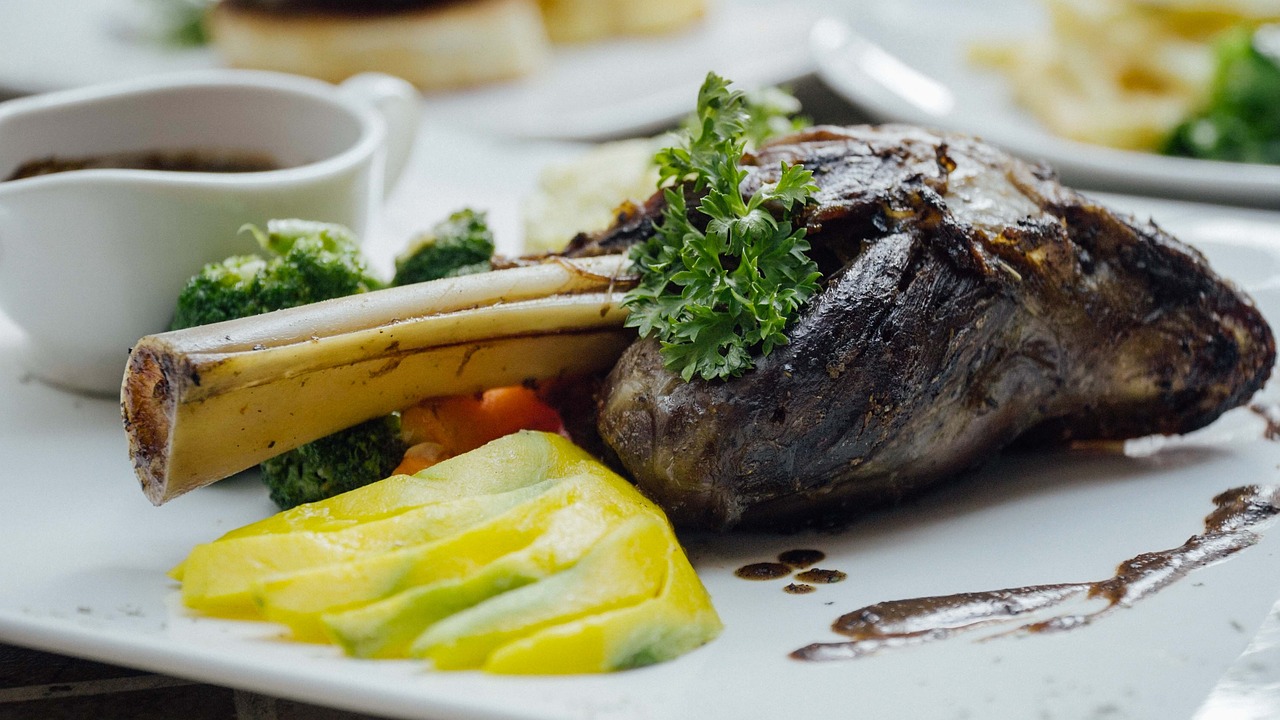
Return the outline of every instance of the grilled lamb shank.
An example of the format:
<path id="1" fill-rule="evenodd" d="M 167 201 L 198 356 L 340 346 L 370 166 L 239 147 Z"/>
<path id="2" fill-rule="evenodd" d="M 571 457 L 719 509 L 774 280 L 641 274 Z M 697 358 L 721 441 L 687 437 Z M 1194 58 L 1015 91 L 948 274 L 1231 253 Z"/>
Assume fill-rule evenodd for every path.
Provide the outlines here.
<path id="1" fill-rule="evenodd" d="M 803 216 L 825 287 L 789 331 L 790 343 L 758 362 L 756 369 L 730 381 L 685 381 L 663 368 L 655 341 L 643 339 L 630 347 L 605 381 L 598 406 L 598 431 L 633 479 L 683 527 L 788 526 L 842 518 L 913 494 L 973 466 L 1015 440 L 1116 439 L 1193 431 L 1246 400 L 1265 383 L 1276 357 L 1272 332 L 1251 301 L 1209 269 L 1202 256 L 1154 226 L 1123 218 L 1059 184 L 1049 169 L 1027 164 L 973 138 L 900 126 L 814 128 L 767 145 L 744 161 L 754 167 L 746 189 L 777 179 L 780 161 L 812 169 L 819 191 Z M 571 255 L 615 251 L 650 233 L 662 207 L 658 196 L 597 237 L 576 240 Z"/>

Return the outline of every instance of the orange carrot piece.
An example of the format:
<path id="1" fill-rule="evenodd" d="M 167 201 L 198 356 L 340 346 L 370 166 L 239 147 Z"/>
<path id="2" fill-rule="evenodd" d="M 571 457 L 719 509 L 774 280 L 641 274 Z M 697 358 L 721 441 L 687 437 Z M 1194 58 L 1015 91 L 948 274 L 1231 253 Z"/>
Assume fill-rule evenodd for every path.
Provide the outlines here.
<path id="1" fill-rule="evenodd" d="M 414 474 L 450 457 L 438 443 L 428 441 L 411 445 L 406 451 L 400 463 L 394 470 L 392 474 Z"/>
<path id="2" fill-rule="evenodd" d="M 523 386 L 513 386 L 487 390 L 477 395 L 443 397 L 426 400 L 402 411 L 401 415 L 402 433 L 411 450 L 397 472 L 406 472 L 400 468 L 415 468 L 407 472 L 415 472 L 448 457 L 469 451 L 497 438 L 522 430 L 563 431 L 563 423 L 557 411 L 540 399 L 535 391 Z M 438 454 L 431 447 L 415 453 L 411 448 L 424 443 L 434 444 L 443 451 Z"/>
<path id="3" fill-rule="evenodd" d="M 537 430 L 549 432 L 560 432 L 564 427 L 557 411 L 542 401 L 534 390 L 521 386 L 513 386 L 488 390 L 482 394 L 480 412 L 487 422 L 491 434 L 478 444 L 483 444 L 502 436 L 521 430 Z"/>

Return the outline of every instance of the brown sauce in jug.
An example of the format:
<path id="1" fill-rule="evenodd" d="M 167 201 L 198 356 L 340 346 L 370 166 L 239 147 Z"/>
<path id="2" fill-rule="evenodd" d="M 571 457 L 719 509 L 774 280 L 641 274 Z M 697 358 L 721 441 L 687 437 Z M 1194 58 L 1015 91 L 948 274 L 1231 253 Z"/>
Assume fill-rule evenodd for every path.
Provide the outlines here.
<path id="1" fill-rule="evenodd" d="M 181 150 L 144 150 L 79 157 L 65 157 L 53 156 L 34 159 L 23 163 L 4 180 L 8 181 L 64 172 L 93 169 L 137 169 L 182 172 L 229 173 L 258 172 L 280 169 L 281 165 L 267 154 L 243 151 Z"/>

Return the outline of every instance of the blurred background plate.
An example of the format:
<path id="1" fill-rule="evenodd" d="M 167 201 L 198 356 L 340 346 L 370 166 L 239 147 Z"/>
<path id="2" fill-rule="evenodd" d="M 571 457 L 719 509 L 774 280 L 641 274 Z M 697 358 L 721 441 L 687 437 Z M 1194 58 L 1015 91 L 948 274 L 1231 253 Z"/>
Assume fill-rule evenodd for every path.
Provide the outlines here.
<path id="1" fill-rule="evenodd" d="M 595 139 L 647 132 L 668 126 L 688 112 L 697 89 L 708 70 L 714 70 L 746 88 L 789 82 L 813 71 L 807 38 L 819 14 L 811 2 L 766 2 L 762 0 L 713 0 L 705 20 L 685 31 L 663 36 L 621 39 L 555 48 L 550 66 L 525 80 L 430 96 L 431 118 L 460 127 L 510 136 L 573 139 Z M 220 65 L 211 49 L 167 46 L 156 38 L 154 11 L 161 0 L 0 0 L 0 97 L 64 89 L 100 82 Z"/>
<path id="2" fill-rule="evenodd" d="M 968 56 L 974 43 L 997 44 L 1004 39 L 1022 42 L 1045 25 L 1042 4 L 1020 0 L 976 0 L 959 4 L 942 0 L 861 0 L 841 15 L 825 18 L 814 27 L 811 43 L 819 77 L 833 90 L 881 121 L 900 121 L 976 134 L 1028 159 L 1048 161 L 1068 184 L 1115 191 L 1280 208 L 1280 166 L 1254 165 L 1172 157 L 1116 149 L 1069 140 L 1052 134 L 1014 103 L 1007 81 L 997 73 L 975 66 Z"/>
<path id="3" fill-rule="evenodd" d="M 31 94 L 180 70 L 202 69 L 217 66 L 212 51 L 204 48 L 172 47 L 151 36 L 154 31 L 149 5 L 139 0 L 51 0 L 36 2 L 25 0 L 0 0 L 0 96 Z"/>
<path id="4" fill-rule="evenodd" d="M 665 128 L 692 110 L 691 101 L 709 70 L 732 79 L 738 87 L 749 88 L 785 83 L 813 71 L 807 40 L 819 15 L 808 2 L 759 2 L 748 0 L 719 0 L 711 2 L 708 17 L 700 24 L 682 33 L 650 38 L 622 38 L 604 42 L 557 47 L 551 67 L 519 82 L 433 97 L 431 113 L 447 121 L 513 136 L 567 139 L 599 139 L 649 133 Z"/>

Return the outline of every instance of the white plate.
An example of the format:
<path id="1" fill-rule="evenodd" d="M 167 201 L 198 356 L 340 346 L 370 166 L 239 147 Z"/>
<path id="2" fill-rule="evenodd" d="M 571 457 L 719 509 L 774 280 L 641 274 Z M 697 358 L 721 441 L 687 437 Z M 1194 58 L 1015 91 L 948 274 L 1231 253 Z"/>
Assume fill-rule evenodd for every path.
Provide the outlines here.
<path id="1" fill-rule="evenodd" d="M 127 455 L 116 402 L 66 395 L 23 377 L 18 331 L 0 319 L 0 604 L 0 640 L 346 709 L 408 718 L 639 719 L 699 717 L 709 720 L 774 717 L 965 718 L 1189 718 L 1217 720 L 1214 708 L 1237 708 L 1250 691 L 1269 703 L 1257 717 L 1275 717 L 1279 660 L 1270 631 L 1242 656 L 1280 594 L 1280 528 L 1274 528 L 1255 546 L 1093 626 L 1053 636 L 1007 637 L 979 643 L 965 637 L 850 662 L 807 664 L 788 659 L 787 652 L 811 642 L 837 639 L 828 626 L 840 613 L 887 599 L 1107 577 L 1118 562 L 1143 551 L 1175 547 L 1201 528 L 1215 494 L 1232 486 L 1276 481 L 1280 444 L 1262 439 L 1263 421 L 1247 410 L 1236 410 L 1205 430 L 1134 457 L 1057 453 L 1013 454 L 915 505 L 873 517 L 837 535 L 744 535 L 689 539 L 692 557 L 728 627 L 721 638 L 688 656 L 656 667 L 599 677 L 519 678 L 434 673 L 416 662 L 346 660 L 330 648 L 281 642 L 272 625 L 195 618 L 184 612 L 165 573 L 194 545 L 272 512 L 263 490 L 252 476 L 240 476 L 153 509 L 138 490 Z M 1280 214 L 1115 198 L 1202 247 L 1216 265 L 1251 291 L 1274 321 L 1280 315 Z M 423 155 L 440 163 L 471 156 L 477 165 L 458 179 L 437 183 L 417 164 L 414 181 L 398 190 L 391 218 L 398 232 L 410 224 L 409 209 L 446 186 L 448 205 L 489 201 L 502 227 L 511 227 L 522 181 L 492 185 L 494 161 L 510 148 L 453 141 L 447 156 Z M 753 583 L 734 578 L 733 569 L 803 545 L 828 552 L 824 566 L 848 572 L 848 580 L 803 597 L 782 593 L 783 582 Z M 525 152 L 510 174 L 528 176 L 538 164 Z"/>
<path id="2" fill-rule="evenodd" d="M 981 0 L 959 3 L 942 0 L 863 0 L 846 17 L 828 17 L 815 26 L 811 43 L 820 78 L 839 94 L 881 120 L 893 120 L 972 133 L 981 136 L 1029 159 L 1048 161 L 1069 184 L 1127 192 L 1280 208 L 1280 166 L 1252 165 L 1172 157 L 1108 148 L 1065 139 L 1051 134 L 1013 101 L 1008 85 L 1000 75 L 975 67 L 968 59 L 968 50 L 976 40 L 990 44 L 1004 38 L 1024 39 L 1044 25 L 1040 3 L 1021 0 Z"/>
<path id="3" fill-rule="evenodd" d="M 550 66 L 525 80 L 463 92 L 431 95 L 431 116 L 437 121 L 514 136 L 574 139 L 588 139 L 634 134 L 664 127 L 689 112 L 696 89 L 710 69 L 749 87 L 776 84 L 800 77 L 813 69 L 806 38 L 818 14 L 804 1 L 712 0 L 708 18 L 686 31 L 659 37 L 627 39 L 556 48 Z M 218 66 L 218 59 L 210 49 L 168 48 L 146 38 L 147 3 L 161 0 L 0 0 L 0 92 L 32 93 L 177 70 Z"/>

